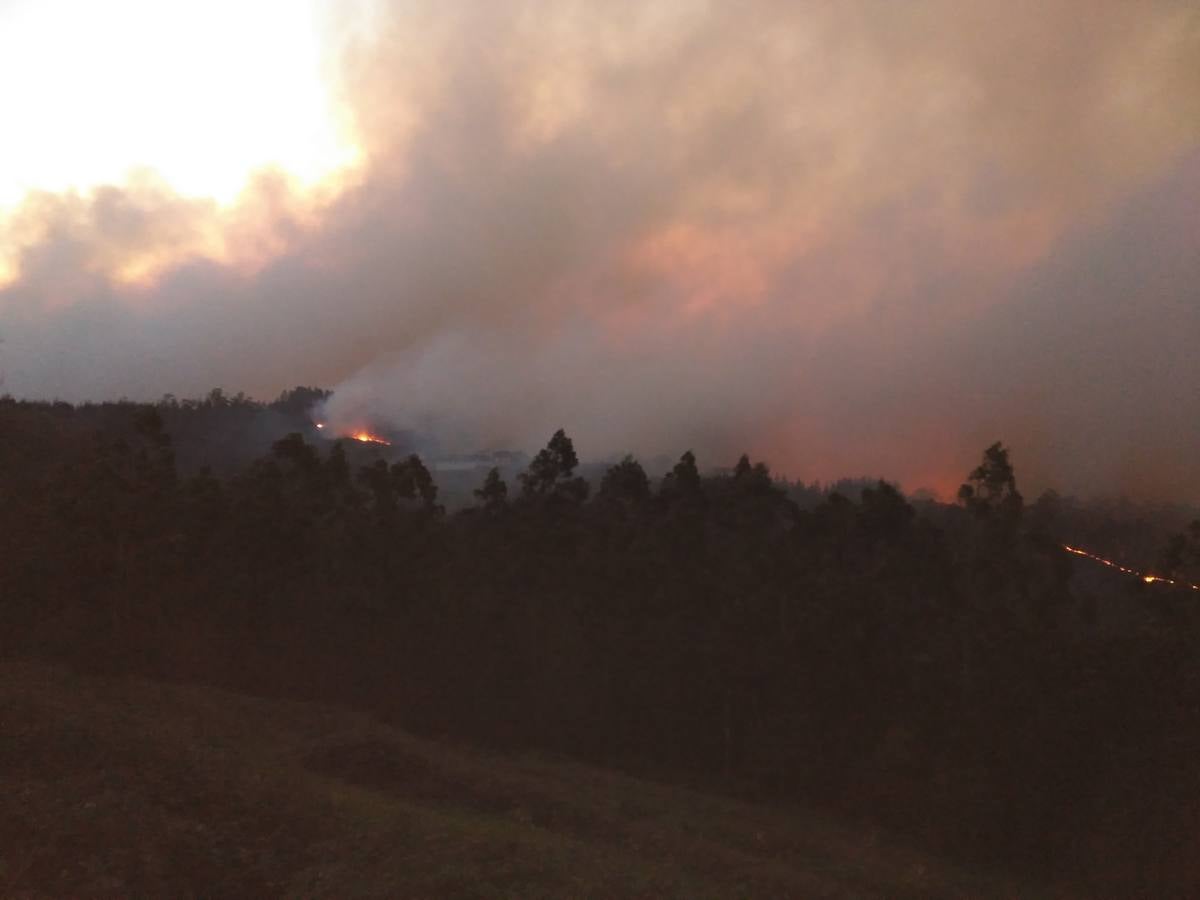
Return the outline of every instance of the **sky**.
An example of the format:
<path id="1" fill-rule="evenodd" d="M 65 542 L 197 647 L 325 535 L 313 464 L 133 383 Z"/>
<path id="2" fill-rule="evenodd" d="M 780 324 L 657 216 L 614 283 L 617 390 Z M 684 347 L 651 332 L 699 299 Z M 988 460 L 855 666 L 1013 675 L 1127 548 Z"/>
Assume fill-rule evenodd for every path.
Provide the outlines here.
<path id="1" fill-rule="evenodd" d="M 210 0 L 204 2 L 0 0 L 0 390 L 19 396 L 76 400 L 200 395 L 217 386 L 266 398 L 298 383 L 332 387 L 331 422 L 424 430 L 448 449 L 535 448 L 564 426 L 584 457 L 697 453 L 703 463 L 727 465 L 744 451 L 795 478 L 879 475 L 949 496 L 991 441 L 1009 443 L 1025 492 L 1053 486 L 1062 492 L 1200 501 L 1200 7 L 1191 0 L 890 0 L 701 2 L 697 0 Z"/>

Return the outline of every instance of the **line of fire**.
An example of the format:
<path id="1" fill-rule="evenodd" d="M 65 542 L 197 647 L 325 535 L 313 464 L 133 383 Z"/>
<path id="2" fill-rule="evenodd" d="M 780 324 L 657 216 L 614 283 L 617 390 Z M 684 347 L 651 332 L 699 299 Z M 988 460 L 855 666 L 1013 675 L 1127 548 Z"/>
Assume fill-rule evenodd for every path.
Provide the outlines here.
<path id="1" fill-rule="evenodd" d="M 1079 548 L 1064 544 L 1063 549 L 1071 554 L 1092 560 L 1122 573 L 1136 577 L 1148 584 L 1162 584 L 1188 588 L 1194 591 L 1200 592 L 1200 585 L 1143 572 L 1125 566 Z"/>

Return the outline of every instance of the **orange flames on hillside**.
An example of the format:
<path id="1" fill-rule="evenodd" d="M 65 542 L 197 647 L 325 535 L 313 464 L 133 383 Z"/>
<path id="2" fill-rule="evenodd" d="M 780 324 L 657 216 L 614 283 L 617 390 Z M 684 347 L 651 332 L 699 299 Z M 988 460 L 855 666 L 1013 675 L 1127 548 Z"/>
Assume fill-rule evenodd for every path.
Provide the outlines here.
<path id="1" fill-rule="evenodd" d="M 363 443 L 376 444 L 384 446 L 390 446 L 391 442 L 381 436 L 366 429 L 360 429 L 352 431 L 342 432 L 338 436 L 352 439 L 358 442 Z M 323 431 L 327 428 L 327 424 L 322 422 L 313 423 L 317 429 Z"/>
<path id="2" fill-rule="evenodd" d="M 387 446 L 391 443 L 382 437 L 365 430 L 359 430 L 346 435 L 354 440 L 363 443 L 369 443 Z"/>
<path id="3" fill-rule="evenodd" d="M 1200 592 L 1200 585 L 1142 572 L 1119 564 L 1076 547 L 1064 544 L 1063 549 L 1069 553 L 1089 559 L 1125 574 L 1134 576 L 1149 584 L 1160 583 L 1175 586 L 1185 587 Z"/>

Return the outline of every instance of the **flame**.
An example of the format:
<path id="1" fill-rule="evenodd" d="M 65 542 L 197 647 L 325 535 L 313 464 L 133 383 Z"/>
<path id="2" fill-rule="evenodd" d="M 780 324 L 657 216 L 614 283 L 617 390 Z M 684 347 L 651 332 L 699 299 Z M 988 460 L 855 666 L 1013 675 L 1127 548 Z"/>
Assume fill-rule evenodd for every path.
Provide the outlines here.
<path id="1" fill-rule="evenodd" d="M 366 430 L 358 430 L 347 435 L 354 440 L 363 443 L 369 443 L 389 446 L 390 442 L 383 438 Z"/>
<path id="2" fill-rule="evenodd" d="M 348 438 L 361 443 L 376 444 L 386 446 L 390 446 L 391 442 L 385 438 L 364 428 L 350 431 L 342 431 L 338 432 L 337 437 L 342 438 Z M 313 422 L 315 428 L 324 432 L 328 427 L 328 423 L 324 422 Z"/>
<path id="3" fill-rule="evenodd" d="M 1081 549 L 1063 543 L 1062 548 L 1069 553 L 1086 558 L 1118 571 L 1122 573 L 1140 578 L 1146 584 L 1158 583 L 1189 588 L 1194 591 L 1200 592 L 1200 585 L 1168 578 L 1135 570 Z"/>

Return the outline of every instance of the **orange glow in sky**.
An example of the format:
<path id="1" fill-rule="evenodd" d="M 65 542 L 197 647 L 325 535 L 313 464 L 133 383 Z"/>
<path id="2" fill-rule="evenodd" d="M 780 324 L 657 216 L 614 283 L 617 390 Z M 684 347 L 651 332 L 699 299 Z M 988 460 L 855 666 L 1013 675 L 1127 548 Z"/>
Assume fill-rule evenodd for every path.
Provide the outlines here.
<path id="1" fill-rule="evenodd" d="M 72 0 L 10 0 L 0 6 L 0 113 L 5 140 L 0 141 L 0 211 L 16 206 L 30 191 L 88 190 L 102 184 L 123 184 L 131 174 L 149 171 L 182 195 L 233 203 L 256 170 L 280 169 L 303 186 L 314 185 L 356 162 L 359 153 L 343 129 L 327 83 L 328 49 L 321 38 L 329 0 L 208 0 L 204 3 L 165 3 L 160 0 L 113 0 L 103 3 L 79 3 Z"/>

